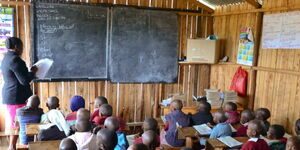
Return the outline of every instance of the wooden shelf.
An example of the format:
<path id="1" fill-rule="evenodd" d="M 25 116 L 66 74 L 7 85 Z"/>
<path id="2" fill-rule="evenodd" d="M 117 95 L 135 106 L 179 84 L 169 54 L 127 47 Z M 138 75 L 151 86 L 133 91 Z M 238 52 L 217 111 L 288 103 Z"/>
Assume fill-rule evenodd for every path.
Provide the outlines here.
<path id="1" fill-rule="evenodd" d="M 177 64 L 182 65 L 214 65 L 212 64 L 205 63 L 195 62 L 189 62 L 183 61 L 185 62 L 181 61 Z"/>

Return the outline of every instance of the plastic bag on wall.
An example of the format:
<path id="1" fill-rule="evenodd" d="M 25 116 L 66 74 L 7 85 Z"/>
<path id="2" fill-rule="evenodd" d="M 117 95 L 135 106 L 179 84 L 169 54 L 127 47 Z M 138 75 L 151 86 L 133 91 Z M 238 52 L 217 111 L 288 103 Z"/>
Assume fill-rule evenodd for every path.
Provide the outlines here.
<path id="1" fill-rule="evenodd" d="M 230 90 L 233 90 L 237 92 L 239 96 L 246 96 L 247 94 L 247 75 L 248 75 L 247 71 L 246 71 L 240 67 L 239 67 L 235 73 L 233 77 L 233 79 L 231 85 Z"/>

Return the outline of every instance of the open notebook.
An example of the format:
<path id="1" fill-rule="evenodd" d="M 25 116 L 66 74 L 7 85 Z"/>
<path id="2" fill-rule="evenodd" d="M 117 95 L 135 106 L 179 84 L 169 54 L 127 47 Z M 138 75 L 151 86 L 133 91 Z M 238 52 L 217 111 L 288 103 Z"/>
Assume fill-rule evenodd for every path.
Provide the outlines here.
<path id="1" fill-rule="evenodd" d="M 230 136 L 225 136 L 227 137 L 224 137 L 216 138 L 223 143 L 231 148 L 234 147 L 241 146 L 243 143 L 240 142 Z"/>
<path id="2" fill-rule="evenodd" d="M 206 124 L 201 124 L 203 125 L 197 125 L 192 127 L 195 128 L 197 131 L 198 132 L 202 135 L 210 135 L 212 131 L 212 129 Z"/>

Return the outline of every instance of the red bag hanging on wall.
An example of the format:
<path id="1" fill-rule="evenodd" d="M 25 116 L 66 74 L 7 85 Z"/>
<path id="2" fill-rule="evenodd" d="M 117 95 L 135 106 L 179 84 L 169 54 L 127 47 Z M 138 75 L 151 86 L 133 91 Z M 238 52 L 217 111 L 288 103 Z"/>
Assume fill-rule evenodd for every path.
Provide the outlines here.
<path id="1" fill-rule="evenodd" d="M 243 69 L 241 68 L 243 67 L 239 67 L 235 73 L 233 77 L 233 79 L 231 85 L 230 90 L 233 90 L 237 92 L 239 96 L 246 96 L 247 94 L 247 72 Z"/>

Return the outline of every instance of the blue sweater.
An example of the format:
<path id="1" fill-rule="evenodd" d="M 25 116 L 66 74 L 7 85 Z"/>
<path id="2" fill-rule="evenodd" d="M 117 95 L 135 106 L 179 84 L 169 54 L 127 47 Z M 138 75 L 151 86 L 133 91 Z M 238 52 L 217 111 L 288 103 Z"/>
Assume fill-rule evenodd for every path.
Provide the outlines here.
<path id="1" fill-rule="evenodd" d="M 231 126 L 228 123 L 224 122 L 225 123 L 220 123 L 216 125 L 213 129 L 211 134 L 209 138 L 217 138 L 227 136 L 231 136 L 232 134 Z"/>
<path id="2" fill-rule="evenodd" d="M 116 133 L 118 137 L 118 143 L 114 149 L 115 150 L 127 150 L 127 149 L 129 146 L 129 144 L 127 140 L 126 135 L 122 132 L 117 131 Z"/>

